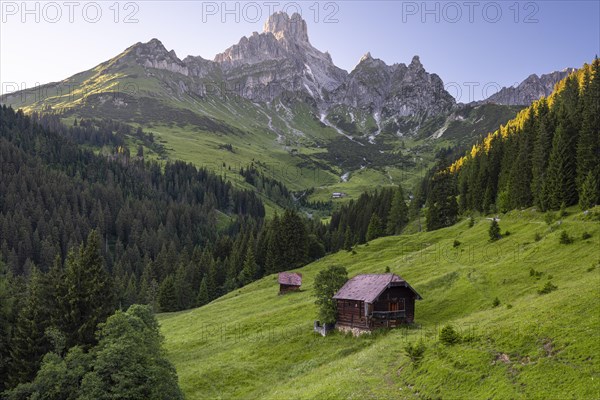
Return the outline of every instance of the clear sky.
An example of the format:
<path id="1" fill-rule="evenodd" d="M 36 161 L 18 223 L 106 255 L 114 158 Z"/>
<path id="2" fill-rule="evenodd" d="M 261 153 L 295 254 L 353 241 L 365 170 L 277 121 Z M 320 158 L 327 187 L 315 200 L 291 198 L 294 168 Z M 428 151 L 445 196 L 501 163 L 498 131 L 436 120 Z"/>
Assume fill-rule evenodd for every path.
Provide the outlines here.
<path id="1" fill-rule="evenodd" d="M 338 66 L 350 71 L 366 51 L 388 63 L 409 63 L 414 55 L 418 55 L 427 70 L 438 74 L 458 101 L 466 102 L 487 97 L 481 91 L 486 86 L 490 95 L 499 87 L 513 85 L 533 73 L 539 74 L 570 67 L 578 67 L 600 53 L 600 1 L 424 1 L 257 1 L 253 2 L 191 1 L 83 1 L 27 2 L 2 0 L 1 4 L 0 47 L 0 80 L 2 91 L 15 84 L 28 86 L 60 80 L 92 67 L 116 55 L 132 44 L 158 37 L 169 50 L 173 49 L 181 59 L 190 54 L 212 59 L 214 55 L 255 31 L 260 32 L 270 11 L 299 11 L 307 22 L 311 43 L 320 50 L 329 51 Z"/>

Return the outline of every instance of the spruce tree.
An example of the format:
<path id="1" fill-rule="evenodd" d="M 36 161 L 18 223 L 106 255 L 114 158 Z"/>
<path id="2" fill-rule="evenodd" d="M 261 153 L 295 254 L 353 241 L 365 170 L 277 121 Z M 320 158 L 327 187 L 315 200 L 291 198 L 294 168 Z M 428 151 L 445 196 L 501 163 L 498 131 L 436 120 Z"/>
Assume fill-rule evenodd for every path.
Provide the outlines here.
<path id="1" fill-rule="evenodd" d="M 558 126 L 553 139 L 552 149 L 549 159 L 545 189 L 548 200 L 548 208 L 555 210 L 559 208 L 563 202 L 568 206 L 573 205 L 577 201 L 575 160 L 574 147 L 572 141 L 574 135 L 572 125 L 571 127 L 565 116 L 562 121 Z"/>
<path id="2" fill-rule="evenodd" d="M 456 190 L 453 177 L 448 171 L 440 171 L 433 176 L 431 183 L 431 187 L 427 202 L 427 211 L 426 220 L 427 230 L 433 230 L 453 225 L 456 222 L 458 214 L 458 205 L 455 194 Z"/>
<path id="3" fill-rule="evenodd" d="M 52 347 L 50 342 L 45 333 L 50 323 L 49 311 L 46 306 L 42 274 L 34 268 L 27 286 L 27 293 L 24 304 L 19 313 L 10 343 L 10 355 L 12 361 L 9 376 L 9 381 L 12 386 L 29 381 L 33 378 L 41 363 L 42 358 Z"/>
<path id="4" fill-rule="evenodd" d="M 538 126 L 537 133 L 532 155 L 532 181 L 531 185 L 534 204 L 544 212 L 548 207 L 548 189 L 546 189 L 546 182 L 547 178 L 546 173 L 549 158 L 552 148 L 552 144 L 553 132 L 551 131 L 550 124 L 546 116 L 543 116 Z"/>
<path id="5" fill-rule="evenodd" d="M 208 291 L 207 280 L 205 276 L 201 281 L 199 290 L 196 302 L 197 306 L 202 306 L 209 303 L 210 299 Z"/>
<path id="6" fill-rule="evenodd" d="M 253 281 L 255 277 L 257 268 L 255 259 L 254 255 L 253 244 L 248 246 L 242 270 L 240 273 L 239 281 L 241 285 L 246 285 Z"/>
<path id="7" fill-rule="evenodd" d="M 9 345 L 10 319 L 13 302 L 13 297 L 9 287 L 9 281 L 7 275 L 7 270 L 5 265 L 0 258 L 0 393 L 5 390 L 5 379 L 9 373 L 10 347 Z"/>
<path id="8" fill-rule="evenodd" d="M 161 311 L 166 312 L 171 312 L 179 310 L 177 294 L 177 289 L 175 285 L 175 280 L 173 275 L 168 275 L 159 286 L 158 295 L 158 304 Z"/>
<path id="9" fill-rule="evenodd" d="M 367 231 L 366 239 L 369 241 L 373 240 L 383 235 L 383 230 L 381 224 L 381 220 L 377 214 L 373 213 L 370 220 Z"/>
<path id="10" fill-rule="evenodd" d="M 95 333 L 97 325 L 103 322 L 115 310 L 113 285 L 110 277 L 104 266 L 103 260 L 100 254 L 100 239 L 96 231 L 90 231 L 86 244 L 81 246 L 79 252 L 70 254 L 67 260 L 67 266 L 65 274 L 65 282 L 66 290 L 65 297 L 66 319 L 66 334 L 69 346 L 80 345 L 85 348 L 96 343 Z"/>
<path id="11" fill-rule="evenodd" d="M 500 239 L 501 237 L 500 232 L 500 228 L 499 224 L 495 218 L 493 218 L 488 232 L 489 234 L 490 241 L 496 241 Z"/>
<path id="12" fill-rule="evenodd" d="M 399 233 L 405 225 L 408 220 L 408 208 L 405 202 L 404 198 L 404 194 L 401 186 L 398 186 L 394 193 L 394 198 L 393 196 L 391 207 L 389 212 L 386 230 L 388 235 L 394 235 Z"/>
<path id="13" fill-rule="evenodd" d="M 598 204 L 599 200 L 597 190 L 598 185 L 598 181 L 595 176 L 594 171 L 589 171 L 587 176 L 582 186 L 580 193 L 579 201 L 579 205 L 582 210 L 586 210 Z"/>
<path id="14" fill-rule="evenodd" d="M 580 195 L 589 172 L 593 170 L 594 176 L 600 174 L 600 168 L 599 164 L 600 156 L 600 61 L 597 57 L 591 66 L 588 67 L 584 76 L 581 117 L 582 119 L 581 129 L 579 133 L 577 147 L 577 184 Z M 596 186 L 596 193 L 600 196 L 600 187 Z"/>

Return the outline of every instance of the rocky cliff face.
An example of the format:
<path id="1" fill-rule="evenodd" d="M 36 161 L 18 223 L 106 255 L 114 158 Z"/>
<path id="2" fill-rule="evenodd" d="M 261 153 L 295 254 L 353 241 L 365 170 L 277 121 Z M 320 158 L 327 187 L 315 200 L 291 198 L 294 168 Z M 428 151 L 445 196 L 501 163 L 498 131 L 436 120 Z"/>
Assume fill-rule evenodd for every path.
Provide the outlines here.
<path id="1" fill-rule="evenodd" d="M 215 60 L 223 69 L 226 80 L 243 90 L 244 96 L 256 101 L 269 101 L 286 91 L 302 93 L 320 101 L 344 82 L 348 73 L 334 65 L 329 54 L 319 51 L 310 44 L 307 32 L 306 22 L 296 13 L 290 17 L 285 13 L 278 12 L 272 15 L 265 23 L 263 33 L 259 34 L 255 32 L 249 38 L 243 37 L 238 44 L 232 46 L 216 56 Z"/>
<path id="2" fill-rule="evenodd" d="M 517 105 L 528 106 L 540 98 L 551 94 L 555 85 L 575 70 L 574 68 L 567 68 L 561 71 L 557 71 L 539 76 L 535 74 L 531 75 L 516 87 L 505 87 L 485 100 L 477 103 L 479 104 L 486 103 L 490 103 L 502 105 Z"/>
<path id="3" fill-rule="evenodd" d="M 147 75 L 154 75 L 153 69 L 167 71 L 185 76 L 190 79 L 170 77 L 164 82 L 173 94 L 181 97 L 187 92 L 204 97 L 208 92 L 208 85 L 225 87 L 227 93 L 235 93 L 256 102 L 270 102 L 283 95 L 296 98 L 311 104 L 319 116 L 327 115 L 332 106 L 343 106 L 364 111 L 379 122 L 380 118 L 425 117 L 447 112 L 456 102 L 444 88 L 442 80 L 435 74 L 428 73 L 416 55 L 409 65 L 401 64 L 389 65 L 367 53 L 350 74 L 336 66 L 328 52 L 322 52 L 311 45 L 306 23 L 298 13 L 291 16 L 281 12 L 271 15 L 265 23 L 262 34 L 255 32 L 249 37 L 244 37 L 237 43 L 216 56 L 213 61 L 193 56 L 180 60 L 173 51 L 168 51 L 159 40 L 153 39 L 147 43 L 138 43 L 107 63 L 108 68 L 121 68 L 125 64 L 145 67 Z"/>

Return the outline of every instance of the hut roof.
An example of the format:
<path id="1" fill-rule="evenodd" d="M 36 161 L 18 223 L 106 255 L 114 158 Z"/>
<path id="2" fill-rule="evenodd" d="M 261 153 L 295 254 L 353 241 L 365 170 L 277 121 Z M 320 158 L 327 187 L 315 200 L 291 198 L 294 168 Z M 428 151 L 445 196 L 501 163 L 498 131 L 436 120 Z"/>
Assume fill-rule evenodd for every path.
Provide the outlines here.
<path id="1" fill-rule="evenodd" d="M 281 272 L 278 276 L 278 283 L 280 284 L 297 286 L 301 286 L 302 282 L 302 274 L 300 273 L 288 272 Z"/>
<path id="2" fill-rule="evenodd" d="M 335 299 L 353 300 L 362 301 L 369 303 L 373 303 L 387 288 L 395 286 L 403 286 L 408 288 L 415 293 L 416 299 L 423 299 L 404 279 L 397 275 L 389 273 L 384 274 L 369 274 L 357 275 L 349 280 L 344 285 L 333 297 Z"/>

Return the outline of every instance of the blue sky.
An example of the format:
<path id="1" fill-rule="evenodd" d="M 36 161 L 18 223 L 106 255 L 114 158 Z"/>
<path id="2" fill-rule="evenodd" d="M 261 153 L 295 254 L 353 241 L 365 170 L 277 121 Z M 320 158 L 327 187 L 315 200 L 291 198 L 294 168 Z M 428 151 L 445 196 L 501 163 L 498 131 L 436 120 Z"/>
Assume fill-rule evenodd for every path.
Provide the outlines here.
<path id="1" fill-rule="evenodd" d="M 482 88 L 486 87 L 490 95 L 498 87 L 511 85 L 524 79 L 531 73 L 544 73 L 568 67 L 578 67 L 600 53 L 600 1 L 457 1 L 453 2 L 389 1 L 288 2 L 267 0 L 251 2 L 153 1 L 122 2 L 106 1 L 76 1 L 76 6 L 69 6 L 67 2 L 28 2 L 24 8 L 21 1 L 1 1 L 2 18 L 0 28 L 0 82 L 5 93 L 7 84 L 32 85 L 60 80 L 96 65 L 114 56 L 136 42 L 144 42 L 156 37 L 169 49 L 174 49 L 181 59 L 190 54 L 212 59 L 214 55 L 255 31 L 260 32 L 270 10 L 300 11 L 307 22 L 310 40 L 316 48 L 329 51 L 335 63 L 346 70 L 351 70 L 366 51 L 390 64 L 398 62 L 409 63 L 417 53 L 428 72 L 437 72 L 447 85 L 449 92 L 463 102 L 485 98 Z"/>

